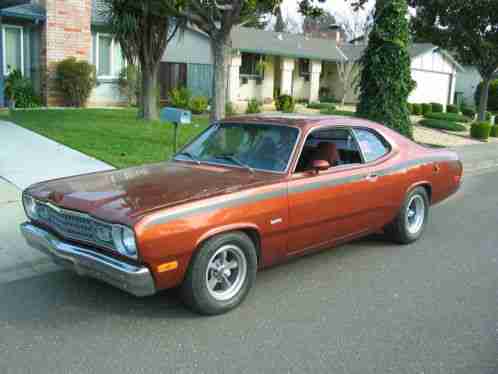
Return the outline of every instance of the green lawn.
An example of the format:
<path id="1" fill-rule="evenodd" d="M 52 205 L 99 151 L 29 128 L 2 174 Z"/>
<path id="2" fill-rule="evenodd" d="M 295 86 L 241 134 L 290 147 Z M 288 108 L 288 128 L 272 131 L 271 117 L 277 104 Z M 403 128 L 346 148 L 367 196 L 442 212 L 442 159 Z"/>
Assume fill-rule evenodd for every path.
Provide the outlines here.
<path id="1" fill-rule="evenodd" d="M 5 112 L 0 112 L 0 119 L 9 120 L 24 127 L 119 168 L 161 161 L 171 157 L 172 153 L 173 125 L 156 122 L 147 122 L 136 118 L 136 109 L 69 109 L 67 110 L 37 110 Z M 192 125 L 179 127 L 179 146 L 183 145 L 204 129 L 208 123 L 208 116 L 194 116 Z"/>

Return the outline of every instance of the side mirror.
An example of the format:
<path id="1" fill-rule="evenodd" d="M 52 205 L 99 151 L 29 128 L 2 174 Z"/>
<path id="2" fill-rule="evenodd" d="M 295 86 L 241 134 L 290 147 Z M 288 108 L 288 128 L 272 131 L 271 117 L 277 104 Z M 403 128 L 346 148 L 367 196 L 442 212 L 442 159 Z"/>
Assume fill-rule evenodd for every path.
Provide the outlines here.
<path id="1" fill-rule="evenodd" d="M 324 171 L 328 170 L 331 166 L 329 162 L 325 160 L 314 160 L 312 164 L 312 169 L 317 172 Z"/>

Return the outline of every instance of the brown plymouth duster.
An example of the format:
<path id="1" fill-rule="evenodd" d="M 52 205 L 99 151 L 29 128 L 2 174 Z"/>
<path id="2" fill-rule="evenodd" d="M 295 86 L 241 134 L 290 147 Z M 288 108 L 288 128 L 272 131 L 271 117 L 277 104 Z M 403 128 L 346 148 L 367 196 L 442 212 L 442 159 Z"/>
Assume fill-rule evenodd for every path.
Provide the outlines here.
<path id="1" fill-rule="evenodd" d="M 314 251 L 327 248 L 381 230 L 398 243 L 411 243 L 422 235 L 431 206 L 453 194 L 461 186 L 462 166 L 455 153 L 422 147 L 381 125 L 364 120 L 340 117 L 260 117 L 230 118 L 214 124 L 167 162 L 120 170 L 70 177 L 36 184 L 24 191 L 23 202 L 29 221 L 21 225 L 22 233 L 30 245 L 52 256 L 55 261 L 81 274 L 97 278 L 137 296 L 151 295 L 160 290 L 180 285 L 185 302 L 199 312 L 207 314 L 223 313 L 240 304 L 254 284 L 257 270 Z"/>

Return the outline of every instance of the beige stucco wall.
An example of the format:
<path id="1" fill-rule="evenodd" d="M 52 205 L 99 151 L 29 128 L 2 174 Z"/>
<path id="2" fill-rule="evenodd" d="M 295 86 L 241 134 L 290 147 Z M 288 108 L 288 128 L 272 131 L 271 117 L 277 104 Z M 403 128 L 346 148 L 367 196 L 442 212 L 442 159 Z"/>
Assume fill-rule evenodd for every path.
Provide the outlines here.
<path id="1" fill-rule="evenodd" d="M 238 97 L 238 100 L 248 101 L 254 98 L 259 101 L 263 102 L 273 100 L 274 84 L 274 73 L 275 69 L 274 67 L 275 61 L 274 57 L 270 56 L 266 56 L 265 61 L 264 78 L 262 82 L 258 84 L 256 79 L 252 78 L 248 79 L 247 83 L 243 84 L 241 81 Z"/>

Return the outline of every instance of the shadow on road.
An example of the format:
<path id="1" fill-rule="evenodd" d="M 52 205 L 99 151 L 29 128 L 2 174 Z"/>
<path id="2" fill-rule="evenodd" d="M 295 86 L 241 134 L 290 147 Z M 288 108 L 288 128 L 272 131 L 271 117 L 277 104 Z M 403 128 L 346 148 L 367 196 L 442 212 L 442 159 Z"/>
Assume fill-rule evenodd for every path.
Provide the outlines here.
<path id="1" fill-rule="evenodd" d="M 0 309 L 0 323 L 5 322 L 12 324 L 21 323 L 25 325 L 30 322 L 39 327 L 44 324 L 51 325 L 56 324 L 59 329 L 65 324 L 72 325 L 88 320 L 112 317 L 130 319 L 150 319 L 189 320 L 201 317 L 185 308 L 180 300 L 179 293 L 176 289 L 163 291 L 151 297 L 137 298 L 104 283 L 90 278 L 82 277 L 66 270 L 33 278 L 16 281 L 0 286 L 0 299 L 3 305 Z M 345 271 L 353 271 L 354 258 L 369 256 L 376 252 L 381 255 L 389 256 L 391 251 L 398 251 L 399 247 L 389 242 L 381 235 L 373 235 L 364 239 L 332 249 L 313 253 L 293 259 L 283 264 L 260 272 L 254 290 L 247 301 L 241 307 L 243 313 L 251 312 L 258 305 L 272 304 L 274 299 L 292 295 L 318 272 L 328 272 L 331 282 L 338 273 Z"/>

